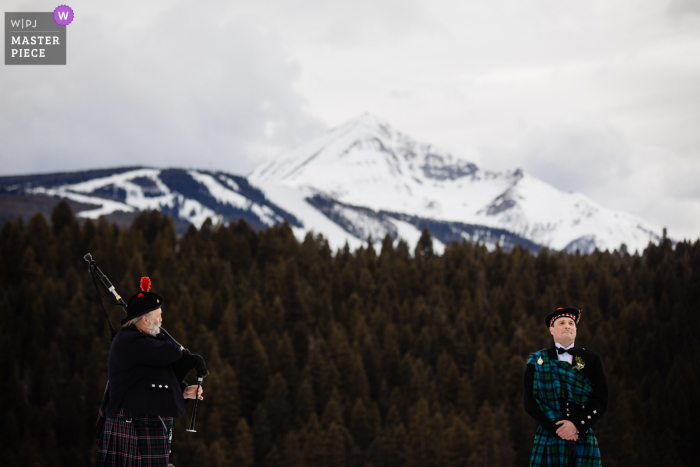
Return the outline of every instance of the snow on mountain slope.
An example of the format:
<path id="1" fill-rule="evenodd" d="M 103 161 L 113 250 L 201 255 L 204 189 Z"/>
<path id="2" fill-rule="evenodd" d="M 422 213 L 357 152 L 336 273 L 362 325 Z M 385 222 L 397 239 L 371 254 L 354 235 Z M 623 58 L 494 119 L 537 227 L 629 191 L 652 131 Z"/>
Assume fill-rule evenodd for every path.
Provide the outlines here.
<path id="1" fill-rule="evenodd" d="M 579 193 L 565 193 L 520 170 L 493 172 L 481 170 L 473 163 L 407 137 L 374 116 L 364 115 L 277 157 L 254 171 L 248 178 L 220 172 L 135 167 L 32 176 L 0 177 L 0 192 L 42 194 L 66 198 L 97 207 L 77 213 L 82 217 L 94 218 L 115 213 L 158 209 L 178 220 L 179 228 L 184 229 L 188 222 L 199 228 L 208 217 L 225 224 L 242 218 L 257 230 L 287 221 L 300 240 L 310 231 L 324 235 L 333 249 L 342 248 L 346 242 L 354 249 L 365 243 L 369 237 L 379 243 L 387 233 L 395 240 L 403 238 L 413 247 L 426 227 L 433 234 L 435 252 L 440 252 L 451 241 L 479 241 L 491 249 L 499 245 L 507 249 L 519 245 L 535 253 L 543 246 L 561 250 L 589 252 L 596 248 L 613 250 L 625 243 L 630 251 L 643 250 L 649 242 L 660 240 L 662 230 L 630 214 L 606 209 Z"/>
<path id="2" fill-rule="evenodd" d="M 367 238 L 371 235 L 375 241 L 381 241 L 389 229 L 376 226 L 377 222 L 370 216 L 347 210 L 343 214 L 350 218 L 357 230 L 355 235 L 308 202 L 307 198 L 302 191 L 282 185 L 262 183 L 259 187 L 264 191 L 265 195 L 283 209 L 293 213 L 305 227 L 292 227 L 296 237 L 302 241 L 308 231 L 324 235 L 332 249 L 343 248 L 346 242 L 351 250 L 367 244 Z M 405 240 L 412 248 L 416 244 L 421 235 L 421 231 L 409 223 L 392 219 L 393 229 L 396 233 L 395 238 Z M 433 248 L 439 255 L 444 249 L 444 244 L 437 239 L 433 239 Z"/>
<path id="3" fill-rule="evenodd" d="M 661 230 L 632 215 L 604 208 L 580 193 L 565 193 L 528 174 L 524 174 L 522 178 L 500 198 L 478 212 L 475 222 L 487 225 L 498 225 L 537 243 L 557 249 L 566 249 L 572 243 L 584 239 L 591 243 L 590 249 L 594 248 L 614 250 L 624 243 L 632 250 L 637 249 L 641 252 L 650 241 L 659 241 Z"/>
<path id="4" fill-rule="evenodd" d="M 34 193 L 39 193 L 71 199 L 85 203 L 101 205 L 98 209 L 78 213 L 79 217 L 91 218 L 95 219 L 103 215 L 107 215 L 117 211 L 132 212 L 136 210 L 148 210 L 179 207 L 178 214 L 187 219 L 195 225 L 200 226 L 208 216 L 216 220 L 216 213 L 194 200 L 186 199 L 171 191 L 159 178 L 161 170 L 153 169 L 139 169 L 123 173 L 95 179 L 75 184 L 65 185 L 47 189 L 40 187 L 33 190 Z M 150 180 L 157 189 L 157 193 L 148 193 L 143 189 L 144 179 Z M 120 201 L 106 198 L 110 195 Z"/>
<path id="5" fill-rule="evenodd" d="M 79 212 L 79 217 L 94 218 L 120 211 L 129 212 L 148 210 L 160 210 L 199 227 L 207 218 L 224 222 L 241 218 L 258 227 L 274 225 L 289 220 L 291 224 L 301 227 L 297 219 L 268 202 L 262 193 L 250 186 L 244 178 L 222 173 L 212 173 L 192 170 L 139 168 L 77 183 L 60 184 L 48 187 L 39 186 L 28 189 L 29 193 L 50 195 L 100 206 L 96 209 Z"/>
<path id="6" fill-rule="evenodd" d="M 661 229 L 631 215 L 606 209 L 578 193 L 565 193 L 520 170 L 497 172 L 482 171 L 474 164 L 425 144 L 421 144 L 394 130 L 385 122 L 371 115 L 364 115 L 280 156 L 253 171 L 247 178 L 268 193 L 277 185 L 296 190 L 306 198 L 322 195 L 344 204 L 372 210 L 406 214 L 426 219 L 471 224 L 506 230 L 538 244 L 557 249 L 616 249 L 624 242 L 632 250 L 642 250 L 649 242 L 660 239 Z M 273 201 L 279 203 L 284 201 L 270 195 Z"/>

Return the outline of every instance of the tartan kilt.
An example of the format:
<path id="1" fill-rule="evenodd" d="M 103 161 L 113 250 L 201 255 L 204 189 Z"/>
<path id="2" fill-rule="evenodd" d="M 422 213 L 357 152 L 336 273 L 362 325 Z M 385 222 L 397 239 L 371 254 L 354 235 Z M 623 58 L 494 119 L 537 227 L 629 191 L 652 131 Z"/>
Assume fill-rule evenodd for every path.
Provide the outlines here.
<path id="1" fill-rule="evenodd" d="M 116 418 L 106 418 L 103 431 L 98 446 L 98 451 L 96 467 L 167 467 L 170 453 L 170 439 L 173 421 L 173 417 L 161 417 L 143 414 L 138 416 L 134 416 L 131 423 L 127 423 L 122 408 Z"/>
<path id="2" fill-rule="evenodd" d="M 530 467 L 567 467 L 568 464 L 565 441 L 557 436 L 552 434 L 540 425 L 537 430 L 530 462 Z M 584 435 L 580 435 L 576 443 L 576 448 L 575 467 L 598 467 L 602 466 L 600 454 L 596 439 L 591 428 Z"/>

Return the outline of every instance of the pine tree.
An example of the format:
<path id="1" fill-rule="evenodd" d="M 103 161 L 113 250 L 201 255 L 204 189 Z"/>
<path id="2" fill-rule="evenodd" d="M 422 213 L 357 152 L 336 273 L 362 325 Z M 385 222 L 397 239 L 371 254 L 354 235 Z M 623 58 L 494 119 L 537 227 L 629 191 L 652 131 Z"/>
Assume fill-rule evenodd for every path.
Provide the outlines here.
<path id="1" fill-rule="evenodd" d="M 501 466 L 502 448 L 502 435 L 496 425 L 493 411 L 487 400 L 480 408 L 474 429 L 471 433 L 470 455 L 467 465 L 472 466 L 490 465 L 496 467 Z"/>
<path id="2" fill-rule="evenodd" d="M 363 450 L 367 448 L 375 436 L 374 427 L 370 418 L 370 416 L 361 400 L 357 399 L 353 409 L 350 424 L 350 432 L 357 445 Z"/>
<path id="3" fill-rule="evenodd" d="M 343 406 L 341 396 L 337 389 L 333 388 L 330 398 L 326 406 L 321 419 L 321 422 L 324 428 L 328 428 L 333 423 L 344 426 Z"/>
<path id="4" fill-rule="evenodd" d="M 284 440 L 283 455 L 279 465 L 282 467 L 302 467 L 302 454 L 299 442 L 299 438 L 295 430 L 288 432 Z"/>
<path id="5" fill-rule="evenodd" d="M 280 338 L 278 347 L 277 348 L 277 354 L 275 371 L 281 373 L 290 389 L 290 394 L 295 394 L 299 381 L 299 373 L 297 366 L 295 355 L 291 340 L 287 332 L 285 331 Z"/>
<path id="6" fill-rule="evenodd" d="M 304 322 L 300 321 L 295 324 L 292 329 L 291 339 L 294 352 L 295 359 L 297 363 L 297 368 L 302 371 L 309 357 L 309 349 L 310 333 L 308 328 Z"/>
<path id="7" fill-rule="evenodd" d="M 445 467 L 454 467 L 470 465 L 478 465 L 471 462 L 472 450 L 470 446 L 472 437 L 469 432 L 466 425 L 459 417 L 455 417 L 452 426 L 446 430 L 444 435 L 445 449 Z M 481 465 L 486 465 L 491 466 L 487 459 Z"/>
<path id="8" fill-rule="evenodd" d="M 416 246 L 415 252 L 416 258 L 431 258 L 434 254 L 432 242 L 432 237 L 428 229 L 424 228 L 421 234 L 421 236 Z"/>
<path id="9" fill-rule="evenodd" d="M 278 467 L 282 462 L 282 453 L 278 449 L 276 445 L 273 445 L 272 449 L 268 453 L 265 458 L 263 463 L 264 467 Z"/>
<path id="10" fill-rule="evenodd" d="M 264 395 L 269 383 L 269 372 L 266 353 L 258 338 L 257 334 L 251 325 L 249 325 L 242 337 L 242 352 L 239 362 L 239 368 L 237 372 L 242 403 L 241 408 L 242 415 L 247 418 L 251 418 L 253 411 Z"/>
<path id="11" fill-rule="evenodd" d="M 246 467 L 250 467 L 254 462 L 254 455 L 255 451 L 252 436 L 248 425 L 245 418 L 241 418 L 238 423 L 234 440 L 235 446 L 233 453 L 233 465 Z"/>
<path id="12" fill-rule="evenodd" d="M 273 443 L 273 434 L 270 421 L 266 410 L 263 404 L 257 406 L 253 415 L 253 425 L 252 430 L 255 449 L 255 460 L 256 464 L 261 464 L 263 460 L 271 448 Z"/>
<path id="13" fill-rule="evenodd" d="M 338 424 L 334 422 L 329 426 L 326 436 L 325 443 L 326 466 L 345 467 L 348 463 L 348 452 L 346 440 L 346 434 L 345 429 L 342 424 Z"/>
<path id="14" fill-rule="evenodd" d="M 265 400 L 265 407 L 270 421 L 270 425 L 272 433 L 272 438 L 282 437 L 288 430 L 290 422 L 291 412 L 288 399 L 289 396 L 286 382 L 280 373 L 276 373 L 271 379 Z"/>
<path id="15" fill-rule="evenodd" d="M 437 465 L 437 460 L 433 456 L 435 447 L 434 444 L 440 440 L 433 436 L 428 404 L 426 400 L 421 397 L 417 404 L 411 409 L 409 429 L 409 439 L 412 465 L 416 467 L 427 467 Z"/>
<path id="16" fill-rule="evenodd" d="M 496 389 L 495 376 L 492 362 L 488 355 L 484 350 L 480 350 L 477 354 L 475 363 L 474 364 L 474 372 L 472 378 L 476 399 L 478 401 L 489 401 L 493 403 Z"/>
<path id="17" fill-rule="evenodd" d="M 296 410 L 294 422 L 295 422 L 295 426 L 304 426 L 316 409 L 316 399 L 314 395 L 313 388 L 308 378 L 305 378 L 300 385 L 297 394 L 295 406 Z"/>
<path id="18" fill-rule="evenodd" d="M 453 359 L 445 352 L 443 352 L 438 362 L 438 381 L 441 393 L 441 397 L 444 402 L 451 404 L 456 405 L 459 398 L 459 392 L 461 384 L 459 372 Z"/>
<path id="19" fill-rule="evenodd" d="M 409 459 L 409 447 L 408 438 L 405 427 L 401 422 L 393 430 L 393 431 L 388 448 L 388 456 L 385 464 L 388 467 L 400 467 L 408 465 Z"/>
<path id="20" fill-rule="evenodd" d="M 325 442 L 322 430 L 315 413 L 312 415 L 303 431 L 304 443 L 304 450 L 303 454 L 304 460 L 304 465 L 311 467 L 325 467 L 326 463 L 326 449 Z"/>
<path id="21" fill-rule="evenodd" d="M 220 374 L 220 384 L 223 390 L 222 396 L 217 406 L 217 410 L 221 415 L 222 436 L 226 439 L 230 440 L 235 437 L 235 432 L 239 423 L 240 409 L 240 400 L 238 394 L 238 384 L 232 367 L 228 364 L 226 364 Z"/>

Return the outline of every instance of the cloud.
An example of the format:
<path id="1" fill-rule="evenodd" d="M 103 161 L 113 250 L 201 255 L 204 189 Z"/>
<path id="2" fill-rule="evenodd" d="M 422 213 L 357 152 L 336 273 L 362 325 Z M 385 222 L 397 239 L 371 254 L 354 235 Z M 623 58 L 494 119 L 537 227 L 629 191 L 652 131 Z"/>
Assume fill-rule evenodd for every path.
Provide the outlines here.
<path id="1" fill-rule="evenodd" d="M 700 15 L 700 3 L 695 0 L 671 0 L 668 5 L 668 11 L 671 16 L 675 18 L 680 18 L 693 15 L 698 16 Z"/>
<path id="2" fill-rule="evenodd" d="M 536 128 L 526 134 L 522 142 L 516 150 L 520 155 L 521 162 L 526 170 L 541 179 L 564 191 L 592 192 L 619 182 L 630 176 L 632 172 L 630 166 L 631 144 L 623 135 L 609 124 L 590 122 L 571 122 Z"/>
<path id="3" fill-rule="evenodd" d="M 609 124 L 596 124 L 579 122 L 554 126 L 529 133 L 515 151 L 520 151 L 525 170 L 564 191 L 577 191 L 585 194 L 605 207 L 621 211 L 631 212 L 660 227 L 668 227 L 670 237 L 676 239 L 697 238 L 700 231 L 700 190 L 696 179 L 700 173 L 700 160 L 680 157 L 672 149 L 641 144 L 629 140 L 619 129 Z"/>
<path id="4" fill-rule="evenodd" d="M 245 174 L 263 159 L 318 133 L 324 126 L 304 112 L 305 101 L 293 87 L 299 75 L 299 64 L 290 60 L 288 52 L 278 38 L 263 33 L 255 26 L 227 12 L 231 9 L 223 2 L 182 1 L 177 3 L 161 2 L 143 9 L 140 2 L 120 2 L 118 7 L 95 6 L 93 2 L 73 2 L 77 20 L 68 27 L 68 65 L 60 67 L 6 66 L 0 76 L 0 156 L 3 173 L 40 172 L 136 164 L 224 169 Z M 144 13 L 131 19 L 118 16 L 125 10 Z"/>
<path id="5" fill-rule="evenodd" d="M 258 23 L 265 25 L 266 30 L 272 31 L 297 47 L 307 45 L 326 48 L 354 49 L 368 47 L 375 47 L 378 43 L 386 41 L 396 43 L 419 31 L 428 31 L 437 27 L 426 12 L 426 3 L 419 0 L 355 0 L 351 2 L 343 1 L 313 0 L 260 0 L 256 2 L 248 2 L 237 6 L 238 14 L 245 16 Z"/>

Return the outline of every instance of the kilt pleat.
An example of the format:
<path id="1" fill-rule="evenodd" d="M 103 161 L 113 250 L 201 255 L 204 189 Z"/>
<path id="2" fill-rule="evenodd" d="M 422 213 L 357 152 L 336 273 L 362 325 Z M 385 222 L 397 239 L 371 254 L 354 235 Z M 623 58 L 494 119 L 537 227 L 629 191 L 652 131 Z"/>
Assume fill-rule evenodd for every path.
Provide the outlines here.
<path id="1" fill-rule="evenodd" d="M 567 458 L 565 441 L 557 436 L 552 434 L 541 426 L 538 426 L 530 461 L 530 467 L 565 467 L 569 466 Z M 602 465 L 597 440 L 593 434 L 592 430 L 589 429 L 586 434 L 580 436 L 576 443 L 576 448 L 575 467 L 599 467 Z"/>
<path id="2" fill-rule="evenodd" d="M 134 416 L 131 423 L 127 423 L 122 409 L 116 418 L 106 418 L 101 439 L 98 448 L 96 467 L 167 467 L 170 453 L 170 437 L 173 421 L 173 417 L 160 417 L 149 415 Z"/>

